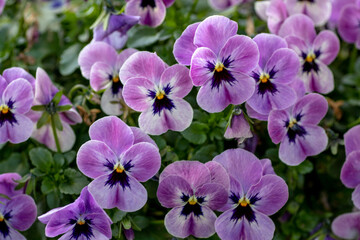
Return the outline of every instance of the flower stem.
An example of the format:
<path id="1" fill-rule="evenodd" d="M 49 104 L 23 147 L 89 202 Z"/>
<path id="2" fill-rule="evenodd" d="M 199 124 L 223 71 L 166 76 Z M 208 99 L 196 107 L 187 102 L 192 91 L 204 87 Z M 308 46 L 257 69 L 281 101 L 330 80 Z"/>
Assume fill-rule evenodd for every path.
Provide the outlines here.
<path id="1" fill-rule="evenodd" d="M 51 125 L 54 137 L 57 150 L 57 152 L 61 153 L 61 149 L 59 141 L 56 130 L 55 123 L 53 116 L 51 116 Z"/>

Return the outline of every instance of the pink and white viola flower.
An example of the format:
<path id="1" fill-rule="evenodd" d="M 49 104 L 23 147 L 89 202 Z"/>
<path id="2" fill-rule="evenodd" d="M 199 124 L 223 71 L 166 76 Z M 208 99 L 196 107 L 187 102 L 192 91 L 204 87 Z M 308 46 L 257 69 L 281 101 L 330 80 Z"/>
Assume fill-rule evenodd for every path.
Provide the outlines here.
<path id="1" fill-rule="evenodd" d="M 78 60 L 82 74 L 86 78 L 90 80 L 91 87 L 96 91 L 105 90 L 101 98 L 101 108 L 107 115 L 121 115 L 123 112 L 123 95 L 122 97 L 123 83 L 119 77 L 119 72 L 121 67 L 128 58 L 138 50 L 132 49 L 125 49 L 119 55 L 112 46 L 104 42 L 93 42 L 88 45 L 80 52 Z"/>
<path id="2" fill-rule="evenodd" d="M 190 126 L 193 116 L 193 110 L 190 104 L 183 99 L 191 90 L 193 86 L 189 74 L 189 70 L 184 66 L 178 64 L 168 67 L 155 53 L 145 52 L 138 52 L 131 56 L 124 64 L 120 71 L 120 78 L 124 85 L 123 94 L 126 104 L 137 111 L 142 112 L 139 117 L 139 127 L 148 134 L 159 135 L 169 130 L 178 131 L 182 131 Z"/>

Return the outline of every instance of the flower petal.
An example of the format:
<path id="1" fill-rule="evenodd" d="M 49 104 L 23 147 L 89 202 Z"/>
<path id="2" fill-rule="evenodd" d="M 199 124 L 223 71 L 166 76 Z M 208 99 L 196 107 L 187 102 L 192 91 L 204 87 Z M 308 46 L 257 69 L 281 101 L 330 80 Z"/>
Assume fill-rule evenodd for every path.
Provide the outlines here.
<path id="1" fill-rule="evenodd" d="M 14 190 L 18 183 L 14 181 L 22 179 L 21 178 L 21 176 L 17 173 L 2 173 L 4 174 L 0 174 L 0 194 L 2 194 L 8 196 L 9 198 L 13 198 L 12 197 L 23 193 L 23 189 Z M 2 197 L 1 196 L 0 201 L 5 201 L 6 199 Z"/>
<path id="2" fill-rule="evenodd" d="M 10 67 L 12 68 L 5 69 L 3 73 L 3 76 L 6 80 L 9 83 L 19 78 L 26 79 L 31 85 L 34 91 L 35 85 L 35 79 L 33 76 L 23 69 L 18 67 Z"/>
<path id="3" fill-rule="evenodd" d="M 156 7 L 153 7 L 149 5 L 145 7 L 142 7 L 142 0 L 133 0 L 131 1 L 130 1 L 126 4 L 125 13 L 129 15 L 136 16 L 140 16 L 140 23 L 146 25 L 153 27 L 156 27 L 160 25 L 163 21 L 165 17 L 166 13 L 166 7 L 163 1 L 161 0 L 154 0 L 153 2 L 155 6 Z"/>
<path id="4" fill-rule="evenodd" d="M 189 69 L 186 67 L 182 65 L 176 64 L 166 69 L 161 76 L 160 83 L 160 85 L 164 87 L 168 85 L 172 88 L 171 89 L 169 96 L 179 97 L 180 98 L 184 98 L 191 90 L 193 86 L 191 79 L 189 75 Z"/>
<path id="5" fill-rule="evenodd" d="M 329 64 L 335 59 L 339 52 L 340 47 L 340 43 L 338 38 L 333 31 L 325 30 L 321 31 L 315 39 L 313 44 L 313 48 L 316 50 L 320 51 L 320 56 L 317 58 L 322 62 L 327 65 Z"/>
<path id="6" fill-rule="evenodd" d="M 349 130 L 344 134 L 344 138 L 345 144 L 346 155 L 349 155 L 351 152 L 356 151 L 359 149 L 360 149 L 360 125 L 357 125 Z"/>
<path id="7" fill-rule="evenodd" d="M 130 127 L 134 135 L 134 145 L 141 142 L 146 142 L 151 144 L 158 148 L 158 147 L 153 139 L 143 131 L 139 128 L 135 127 Z"/>
<path id="8" fill-rule="evenodd" d="M 124 86 L 123 90 L 123 94 L 124 100 L 128 106 L 137 111 L 144 111 L 150 108 L 151 106 L 152 101 L 151 97 L 147 96 L 149 95 L 149 91 L 153 91 L 155 87 L 154 83 L 145 78 L 139 78 L 135 77 L 128 80 Z"/>
<path id="9" fill-rule="evenodd" d="M 348 155 L 344 164 L 341 170 L 341 173 L 340 178 L 342 182 L 345 186 L 349 188 L 353 188 L 357 187 L 360 183 L 360 151 L 353 151 Z"/>
<path id="10" fill-rule="evenodd" d="M 16 123 L 10 124 L 12 123 L 6 122 L 0 127 L 0 143 L 5 143 L 3 142 L 9 141 L 12 143 L 20 143 L 25 141 L 30 138 L 31 135 L 33 130 L 34 124 L 29 118 L 23 115 L 19 114 L 15 114 L 14 117 L 16 119 Z"/>
<path id="11" fill-rule="evenodd" d="M 190 65 L 191 61 L 191 58 L 197 47 L 193 42 L 194 42 L 194 38 L 195 32 L 200 22 L 198 22 L 187 26 L 187 27 L 179 38 L 175 41 L 173 49 L 173 54 L 177 62 L 184 65 Z"/>
<path id="12" fill-rule="evenodd" d="M 35 222 L 37 214 L 37 209 L 36 205 L 34 201 L 30 196 L 23 194 L 14 197 L 9 201 L 6 204 L 6 210 L 10 212 L 12 217 L 8 220 L 13 228 L 18 229 L 16 230 L 24 231 L 31 227 L 31 225 Z"/>
<path id="13" fill-rule="evenodd" d="M 343 214 L 334 219 L 331 226 L 333 232 L 338 236 L 347 239 L 357 239 L 360 233 L 359 225 L 360 219 L 360 212 L 354 212 L 352 213 Z"/>
<path id="14" fill-rule="evenodd" d="M 157 197 L 162 206 L 166 207 L 167 208 L 172 208 L 184 205 L 184 202 L 181 197 L 184 195 L 188 196 L 192 196 L 194 193 L 189 183 L 182 177 L 174 175 L 170 175 L 168 176 L 162 179 L 162 180 L 159 185 L 157 192 Z"/>
<path id="15" fill-rule="evenodd" d="M 352 194 L 352 200 L 355 206 L 355 207 L 359 209 L 360 205 L 360 185 L 357 185 L 355 189 Z"/>
<path id="16" fill-rule="evenodd" d="M 90 72 L 90 84 L 92 88 L 96 91 L 102 90 L 112 83 L 112 78 L 114 70 L 113 66 L 108 64 L 109 63 L 101 62 L 95 62 L 92 66 Z"/>
<path id="17" fill-rule="evenodd" d="M 211 63 L 216 62 L 217 56 L 211 49 L 203 47 L 201 48 L 197 48 L 192 56 L 191 61 L 190 76 L 194 85 L 199 86 L 203 85 L 207 82 L 212 79 L 214 73 L 207 67 L 209 63 Z"/>
<path id="18" fill-rule="evenodd" d="M 286 130 L 286 126 L 285 125 L 286 121 L 289 121 L 290 117 L 287 111 L 281 110 L 275 110 L 270 112 L 268 122 L 268 131 L 271 139 L 273 143 L 277 144 L 282 141 L 285 137 L 287 132 Z"/>
<path id="19" fill-rule="evenodd" d="M 266 15 L 268 16 L 267 24 L 269 29 L 271 33 L 276 34 L 278 34 L 281 27 L 283 23 L 288 17 L 289 15 L 287 11 L 285 2 L 282 0 L 270 0 L 270 5 L 266 11 Z"/>
<path id="20" fill-rule="evenodd" d="M 110 116 L 99 119 L 90 126 L 89 133 L 91 140 L 98 140 L 103 142 L 107 144 L 114 153 L 119 156 L 133 145 L 134 138 L 133 134 L 131 130 L 123 121 L 118 118 L 114 116 Z"/>
<path id="21" fill-rule="evenodd" d="M 198 197 L 204 197 L 204 201 L 205 201 L 202 205 L 208 207 L 213 210 L 217 210 L 221 208 L 227 203 L 228 197 L 228 191 L 223 185 L 216 183 L 206 183 L 196 190 L 195 195 Z"/>
<path id="22" fill-rule="evenodd" d="M 314 93 L 305 96 L 298 101 L 295 105 L 293 109 L 293 117 L 295 117 L 299 115 L 301 115 L 301 121 L 300 119 L 301 124 L 311 124 L 315 125 L 319 123 L 324 116 L 326 115 L 328 108 L 328 104 L 326 100 L 322 95 Z"/>
<path id="23" fill-rule="evenodd" d="M 112 115 L 117 116 L 123 114 L 121 102 L 122 100 L 122 93 L 121 88 L 117 94 L 113 94 L 112 88 L 110 87 L 108 88 L 107 88 L 101 97 L 101 107 L 102 111 L 108 115 Z"/>
<path id="24" fill-rule="evenodd" d="M 13 103 L 11 109 L 12 113 L 18 113 L 22 114 L 26 113 L 31 109 L 31 105 L 33 101 L 34 97 L 31 84 L 26 80 L 24 79 L 17 79 L 8 84 L 6 88 L 3 93 L 2 100 L 3 103 L 8 104 L 11 102 Z"/>
<path id="25" fill-rule="evenodd" d="M 311 18 L 303 14 L 295 14 L 286 19 L 280 28 L 278 34 L 280 37 L 295 36 L 301 39 L 306 43 L 308 44 L 312 43 L 316 36 L 316 33 L 314 24 Z"/>
<path id="26" fill-rule="evenodd" d="M 118 55 L 117 57 L 116 64 L 115 70 L 116 69 L 120 70 L 125 61 L 132 55 L 137 52 L 139 51 L 137 50 L 132 48 L 128 48 L 123 50 Z M 130 17 L 134 17 L 134 16 L 132 16 Z M 135 18 L 136 17 L 138 16 L 135 16 Z"/>
<path id="27" fill-rule="evenodd" d="M 270 159 L 261 159 L 260 161 L 263 167 L 263 175 L 273 174 L 276 175 L 276 174 L 272 166 L 272 163 Z"/>
<path id="28" fill-rule="evenodd" d="M 263 121 L 268 121 L 268 115 L 266 114 L 262 114 L 257 112 L 252 108 L 250 107 L 248 103 L 245 104 L 245 105 L 247 113 L 249 117 L 257 119 Z"/>
<path id="29" fill-rule="evenodd" d="M 211 177 L 211 183 L 217 183 L 223 185 L 226 190 L 228 190 L 230 186 L 230 180 L 225 168 L 219 163 L 214 161 L 210 161 L 205 163 L 205 166 L 209 169 Z"/>

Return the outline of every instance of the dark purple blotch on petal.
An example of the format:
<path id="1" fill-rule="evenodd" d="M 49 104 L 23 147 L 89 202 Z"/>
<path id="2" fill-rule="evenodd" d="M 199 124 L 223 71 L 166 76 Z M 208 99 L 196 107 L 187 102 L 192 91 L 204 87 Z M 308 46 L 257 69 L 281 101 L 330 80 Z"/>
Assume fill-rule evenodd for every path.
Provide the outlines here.
<path id="1" fill-rule="evenodd" d="M 258 86 L 257 94 L 259 94 L 263 97 L 266 92 L 270 92 L 273 96 L 276 92 L 278 92 L 276 85 L 272 82 L 271 83 L 270 79 L 274 79 L 277 72 L 278 71 L 273 68 L 268 73 L 269 78 L 262 81 L 261 76 L 260 74 L 256 72 L 252 72 L 252 73 L 251 77 L 257 82 L 259 83 Z"/>
<path id="2" fill-rule="evenodd" d="M 172 99 L 171 99 L 166 95 L 170 94 L 173 87 L 169 84 L 168 84 L 162 89 L 163 93 L 160 98 L 157 96 L 157 92 L 152 90 L 148 90 L 148 94 L 147 96 L 153 99 L 155 99 L 153 105 L 152 104 L 153 110 L 153 115 L 159 114 L 160 117 L 160 115 L 162 110 L 165 109 L 171 111 L 175 106 Z"/>
<path id="3" fill-rule="evenodd" d="M 5 240 L 6 238 L 9 234 L 9 227 L 6 223 L 6 221 L 7 221 L 12 217 L 11 215 L 11 211 L 8 212 L 3 215 L 3 220 L 0 221 L 0 232 L 2 236 L 3 236 Z"/>
<path id="4" fill-rule="evenodd" d="M 221 64 L 224 65 L 220 68 L 216 69 L 217 63 L 208 61 L 207 64 L 206 68 L 209 69 L 210 72 L 214 72 L 212 79 L 211 85 L 211 89 L 215 88 L 219 89 L 219 88 L 223 81 L 229 83 L 231 86 L 236 80 L 228 69 L 234 61 L 230 57 L 232 56 L 228 56 L 225 60 L 225 58 L 222 59 Z"/>
<path id="5" fill-rule="evenodd" d="M 113 75 L 109 75 L 109 81 L 112 81 L 111 87 L 113 95 L 117 95 L 122 88 L 123 90 L 123 85 L 121 81 L 120 81 L 118 76 L 115 76 L 115 79 Z"/>
<path id="6" fill-rule="evenodd" d="M 303 52 L 301 53 L 303 60 L 304 58 L 303 68 L 303 72 L 309 73 L 313 70 L 317 73 L 319 71 L 319 67 L 317 63 L 316 64 L 315 59 L 319 57 L 321 53 L 320 50 L 316 50 L 314 53 L 314 59 L 308 60 L 308 54 L 307 54 Z"/>
<path id="7" fill-rule="evenodd" d="M 155 0 L 142 0 L 140 6 L 143 8 L 147 8 L 145 7 L 150 6 L 151 8 L 155 8 L 156 7 Z"/>
<path id="8" fill-rule="evenodd" d="M 135 166 L 131 164 L 132 160 L 130 160 L 122 167 L 125 168 L 121 171 L 118 171 L 118 169 L 114 169 L 114 164 L 108 161 L 104 166 L 108 167 L 108 168 L 113 171 L 109 174 L 108 179 L 105 184 L 105 187 L 107 184 L 111 188 L 115 185 L 119 183 L 123 189 L 124 191 L 127 186 L 130 190 L 129 178 L 126 172 L 130 172 L 130 169 Z"/>
<path id="9" fill-rule="evenodd" d="M 91 226 L 91 220 L 86 218 L 80 221 L 79 221 L 75 219 L 71 219 L 69 222 L 70 225 L 76 224 L 73 229 L 72 232 L 71 239 L 73 239 L 78 240 L 82 235 L 88 240 L 89 240 L 93 237 L 94 237 Z"/>
<path id="10" fill-rule="evenodd" d="M 6 104 L 7 108 L 8 106 L 8 110 L 5 114 L 3 111 L 0 111 L 0 128 L 6 121 L 8 122 L 13 126 L 14 122 L 16 124 L 18 123 L 14 115 L 11 111 L 15 102 L 10 99 Z"/>
<path id="11" fill-rule="evenodd" d="M 287 135 L 290 143 L 295 143 L 295 140 L 296 136 L 303 137 L 307 134 L 306 130 L 300 125 L 298 123 L 301 119 L 304 116 L 300 113 L 296 115 L 295 120 L 297 120 L 293 123 L 289 122 L 291 121 L 289 120 L 285 122 L 285 127 L 288 128 Z"/>
<path id="12" fill-rule="evenodd" d="M 205 197 L 196 197 L 197 202 L 195 204 L 191 204 L 187 201 L 191 198 L 189 196 L 183 193 L 182 197 L 181 198 L 186 204 L 183 208 L 181 212 L 181 215 L 183 215 L 187 218 L 191 213 L 194 213 L 194 216 L 199 217 L 203 215 L 201 204 L 205 202 Z"/>
<path id="13" fill-rule="evenodd" d="M 250 204 L 246 204 L 246 206 L 241 206 L 243 205 L 239 204 L 240 197 L 239 195 L 234 193 L 235 192 L 231 192 L 231 194 L 229 198 L 233 201 L 234 204 L 238 204 L 238 205 L 233 211 L 233 213 L 231 217 L 231 220 L 236 222 L 240 219 L 244 217 L 251 223 L 255 221 L 256 223 L 256 217 L 254 212 L 251 207 L 252 204 L 254 204 L 262 198 L 258 197 L 258 194 L 254 194 L 256 195 L 250 197 L 249 200 Z"/>

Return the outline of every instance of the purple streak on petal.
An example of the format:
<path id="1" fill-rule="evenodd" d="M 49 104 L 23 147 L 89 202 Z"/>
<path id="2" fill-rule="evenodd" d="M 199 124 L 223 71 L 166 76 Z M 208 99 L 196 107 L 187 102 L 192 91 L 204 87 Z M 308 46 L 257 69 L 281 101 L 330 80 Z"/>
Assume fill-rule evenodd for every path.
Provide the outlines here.
<path id="1" fill-rule="evenodd" d="M 202 22 L 199 25 L 195 33 L 194 40 L 194 44 L 199 47 L 205 47 L 209 48 L 217 55 L 221 49 L 230 37 L 234 36 L 237 32 L 238 26 L 236 22 L 229 19 L 229 18 L 222 16 L 212 16 L 207 18 Z"/>
<path id="2" fill-rule="evenodd" d="M 211 183 L 217 183 L 223 185 L 226 190 L 228 190 L 230 185 L 230 180 L 225 168 L 219 163 L 214 161 L 210 161 L 205 163 L 205 166 L 209 169 L 211 177 Z"/>
<path id="3" fill-rule="evenodd" d="M 334 219 L 331 226 L 333 233 L 334 233 L 338 236 L 347 239 L 355 239 L 359 236 L 360 232 L 359 224 L 360 220 L 360 212 L 352 212 L 354 213 L 349 213 L 343 214 Z"/>
<path id="4" fill-rule="evenodd" d="M 214 74 L 209 68 L 209 63 L 213 64 L 214 62 L 216 65 L 216 61 L 217 57 L 213 51 L 208 48 L 203 47 L 201 48 L 197 48 L 193 55 L 192 54 L 191 63 L 190 76 L 195 86 L 200 86 L 211 80 L 213 78 Z"/>
<path id="5" fill-rule="evenodd" d="M 91 125 L 89 131 L 90 138 L 93 140 L 98 140 L 103 142 L 107 144 L 114 153 L 119 156 L 133 145 L 134 138 L 133 134 L 131 130 L 123 121 L 118 118 L 114 116 L 108 116 L 110 117 L 105 117 L 98 120 Z"/>
<path id="6" fill-rule="evenodd" d="M 332 71 L 324 64 L 320 61 L 315 60 L 318 67 L 318 71 L 316 73 L 313 69 L 310 73 L 305 72 L 302 74 L 302 78 L 305 83 L 306 88 L 307 92 L 317 92 L 325 94 L 330 93 L 334 88 L 334 79 Z"/>
<path id="7" fill-rule="evenodd" d="M 97 91 L 101 90 L 105 88 L 110 84 L 112 84 L 113 80 L 114 69 L 113 65 L 109 65 L 108 63 L 102 62 L 95 62 L 91 68 L 90 75 L 90 84 L 92 88 L 96 91 Z"/>
<path id="8" fill-rule="evenodd" d="M 163 1 L 161 0 L 153 0 L 151 5 L 149 2 L 147 6 L 145 1 L 145 6 L 143 6 L 144 1 L 142 0 L 133 0 L 131 1 L 130 1 L 126 4 L 125 13 L 129 15 L 138 16 L 140 16 L 140 24 L 147 25 L 151 27 L 156 27 L 160 25 L 163 21 L 165 17 L 166 13 L 166 7 Z"/>
<path id="9" fill-rule="evenodd" d="M 189 69 L 186 67 L 182 65 L 177 64 L 172 66 L 171 66 L 165 70 L 161 76 L 160 83 L 161 86 L 166 86 L 168 85 L 172 87 L 171 91 L 169 95 L 170 96 L 178 97 L 179 98 L 183 98 L 187 95 L 188 95 L 191 90 L 193 86 L 191 79 L 189 75 Z"/>
<path id="10" fill-rule="evenodd" d="M 33 130 L 34 124 L 29 118 L 23 115 L 17 114 L 15 116 L 16 122 L 17 123 L 13 124 L 6 122 L 0 127 L 0 141 L 1 143 L 5 142 L 9 140 L 12 143 L 20 143 L 26 141 L 31 135 Z"/>
<path id="11" fill-rule="evenodd" d="M 202 205 L 208 207 L 213 210 L 217 210 L 221 208 L 227 203 L 228 197 L 228 190 L 224 188 L 224 186 L 220 184 L 216 183 L 206 183 L 200 187 L 196 190 L 195 195 L 198 197 L 204 197 L 204 202 Z"/>
<path id="12" fill-rule="evenodd" d="M 162 206 L 166 207 L 167 208 L 171 208 L 185 205 L 183 198 L 185 196 L 191 197 L 194 193 L 189 183 L 182 177 L 174 175 L 170 175 L 168 176 L 162 179 L 162 180 L 159 185 L 157 192 L 157 197 Z"/>
<path id="13" fill-rule="evenodd" d="M 194 42 L 194 38 L 195 32 L 197 28 L 200 23 L 199 22 L 190 25 L 186 28 L 180 37 L 175 41 L 173 49 L 173 54 L 176 60 L 181 64 L 186 65 L 190 65 L 191 63 L 191 58 L 197 47 L 193 42 Z"/>

